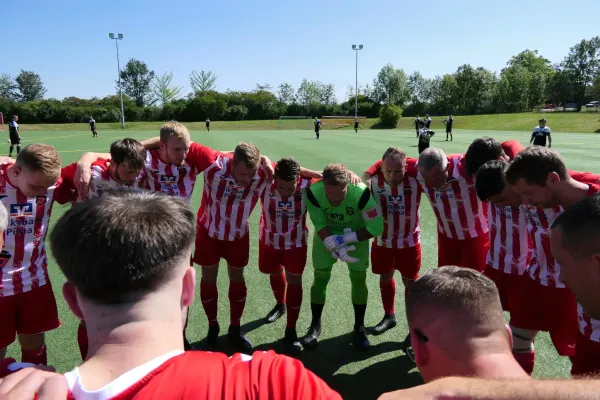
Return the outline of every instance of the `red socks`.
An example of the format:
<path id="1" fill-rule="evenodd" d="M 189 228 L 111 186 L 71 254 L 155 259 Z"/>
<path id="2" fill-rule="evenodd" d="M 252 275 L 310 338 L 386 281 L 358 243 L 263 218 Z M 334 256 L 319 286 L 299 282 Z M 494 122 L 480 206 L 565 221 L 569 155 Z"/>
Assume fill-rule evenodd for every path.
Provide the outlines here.
<path id="1" fill-rule="evenodd" d="M 380 281 L 380 288 L 382 301 L 385 315 L 389 315 L 394 313 L 394 304 L 396 289 L 396 284 L 393 278 L 389 281 L 383 282 Z"/>
<path id="2" fill-rule="evenodd" d="M 216 282 L 208 282 L 204 280 L 201 280 L 200 287 L 200 296 L 202 304 L 208 319 L 209 326 L 217 325 L 218 294 Z"/>
<path id="3" fill-rule="evenodd" d="M 270 284 L 277 304 L 285 304 L 286 288 L 286 281 L 284 272 L 280 271 L 279 273 L 273 274 L 270 275 Z"/>
<path id="4" fill-rule="evenodd" d="M 295 328 L 296 324 L 299 314 L 303 297 L 302 284 L 289 284 L 287 290 L 286 304 L 287 312 L 287 328 Z"/>
<path id="5" fill-rule="evenodd" d="M 85 360 L 87 356 L 88 350 L 88 342 L 87 329 L 85 323 L 82 321 L 79 325 L 77 335 L 77 339 L 82 360 Z"/>
<path id="6" fill-rule="evenodd" d="M 38 365 L 47 365 L 47 357 L 46 346 L 44 345 L 37 349 L 30 349 L 32 350 L 25 349 L 21 349 L 21 358 L 22 362 L 26 363 L 30 363 Z"/>
<path id="7" fill-rule="evenodd" d="M 230 281 L 229 291 L 230 311 L 230 320 L 232 326 L 240 326 L 241 317 L 242 317 L 245 306 L 246 300 L 247 290 L 245 282 Z M 216 310 L 215 314 L 216 317 Z"/>
<path id="8" fill-rule="evenodd" d="M 513 352 L 514 357 L 523 369 L 530 375 L 532 374 L 534 368 L 535 358 L 535 350 L 530 352 Z"/>

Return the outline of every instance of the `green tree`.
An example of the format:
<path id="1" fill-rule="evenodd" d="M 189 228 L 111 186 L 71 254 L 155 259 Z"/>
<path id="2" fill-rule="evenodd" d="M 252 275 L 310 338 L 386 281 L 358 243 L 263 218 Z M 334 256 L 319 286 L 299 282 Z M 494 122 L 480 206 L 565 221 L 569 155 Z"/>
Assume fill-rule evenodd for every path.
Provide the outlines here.
<path id="1" fill-rule="evenodd" d="M 216 84 L 217 76 L 211 71 L 205 71 L 203 70 L 199 73 L 194 70 L 190 75 L 190 84 L 195 95 L 206 92 L 210 91 L 214 91 L 216 88 Z"/>
<path id="2" fill-rule="evenodd" d="M 332 84 L 324 84 L 320 82 L 317 82 L 318 94 L 318 98 L 321 104 L 326 105 L 331 105 L 336 104 L 335 91 L 335 86 Z"/>
<path id="3" fill-rule="evenodd" d="M 381 124 L 392 127 L 396 127 L 402 115 L 403 110 L 399 106 L 391 104 L 387 104 L 382 106 L 379 113 L 380 121 Z"/>
<path id="4" fill-rule="evenodd" d="M 152 84 L 152 88 L 154 96 L 159 100 L 163 108 L 169 103 L 174 100 L 180 97 L 183 90 L 183 86 L 176 86 L 172 85 L 173 72 L 168 73 L 166 72 L 162 75 L 158 75 L 153 79 Z"/>
<path id="5" fill-rule="evenodd" d="M 137 106 L 140 107 L 153 104 L 155 100 L 152 96 L 152 82 L 155 76 L 155 72 L 150 70 L 145 62 L 131 58 L 127 63 L 120 73 L 121 82 L 124 93 L 134 99 Z"/>
<path id="6" fill-rule="evenodd" d="M 319 83 L 314 81 L 310 81 L 304 78 L 301 83 L 297 91 L 296 97 L 299 103 L 303 105 L 308 107 L 312 104 L 319 103 Z"/>
<path id="7" fill-rule="evenodd" d="M 525 89 L 530 86 L 532 77 L 528 70 L 521 65 L 517 64 L 504 69 L 501 74 L 496 95 L 496 103 L 499 111 L 504 112 L 523 112 L 528 110 L 529 103 L 528 90 Z"/>
<path id="8" fill-rule="evenodd" d="M 381 69 L 373 83 L 374 85 L 374 95 L 377 100 L 382 103 L 391 104 L 404 105 L 409 100 L 410 94 L 407 85 L 407 78 L 405 72 L 401 69 L 396 69 L 392 64 L 388 63 Z"/>
<path id="9" fill-rule="evenodd" d="M 19 92 L 19 100 L 24 102 L 36 100 L 43 99 L 46 92 L 46 90 L 43 84 L 39 75 L 31 71 L 27 71 L 21 70 L 19 74 L 15 80 L 17 84 Z"/>
<path id="10" fill-rule="evenodd" d="M 272 90 L 272 86 L 269 84 L 268 83 L 262 84 L 257 83 L 256 86 L 255 92 L 265 91 L 267 92 L 271 92 Z"/>
<path id="11" fill-rule="evenodd" d="M 285 83 L 280 84 L 278 88 L 278 93 L 277 91 L 279 101 L 286 104 L 292 104 L 296 102 L 296 92 L 292 85 L 288 83 L 284 82 Z"/>
<path id="12" fill-rule="evenodd" d="M 565 73 L 562 78 L 567 80 L 572 87 L 573 94 L 574 98 L 572 100 L 577 102 L 579 110 L 585 101 L 585 97 L 589 87 L 593 84 L 594 80 L 600 73 L 600 35 L 588 40 L 583 40 L 570 49 L 569 53 L 561 64 L 561 68 Z"/>
<path id="13" fill-rule="evenodd" d="M 433 87 L 433 103 L 436 110 L 442 114 L 446 114 L 457 113 L 458 91 L 458 84 L 454 75 L 447 74 L 442 77 L 436 77 L 433 81 L 432 85 Z"/>
<path id="14" fill-rule="evenodd" d="M 16 100 L 20 97 L 17 92 L 18 86 L 13 78 L 9 74 L 3 73 L 0 76 L 0 99 L 11 100 Z"/>
<path id="15" fill-rule="evenodd" d="M 542 56 L 538 55 L 538 51 L 525 50 L 511 58 L 507 63 L 507 67 L 502 70 L 500 77 L 500 85 L 499 90 L 503 92 L 504 100 L 510 102 L 503 106 L 508 110 L 515 111 L 528 111 L 539 105 L 543 104 L 548 97 L 553 76 L 555 72 L 550 61 Z M 515 79 L 518 83 L 510 82 Z M 506 75 L 505 79 L 501 78 Z"/>
<path id="16" fill-rule="evenodd" d="M 458 111 L 462 114 L 478 114 L 489 108 L 491 104 L 497 81 L 495 74 L 481 67 L 475 68 L 467 64 L 459 67 L 454 75 L 456 82 L 456 98 Z"/>

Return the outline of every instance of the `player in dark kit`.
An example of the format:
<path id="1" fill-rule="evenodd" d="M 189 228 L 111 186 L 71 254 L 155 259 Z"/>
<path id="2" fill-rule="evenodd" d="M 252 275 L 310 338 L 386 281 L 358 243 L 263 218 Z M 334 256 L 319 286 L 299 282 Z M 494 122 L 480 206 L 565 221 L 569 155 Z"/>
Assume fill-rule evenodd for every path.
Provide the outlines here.
<path id="1" fill-rule="evenodd" d="M 20 143 L 20 139 L 18 121 L 18 116 L 14 115 L 9 123 L 9 138 L 10 144 L 9 157 L 12 157 L 13 150 L 15 145 L 17 148 L 17 156 L 21 149 Z"/>
<path id="2" fill-rule="evenodd" d="M 432 121 L 429 115 L 430 114 L 426 114 L 425 123 L 425 128 L 429 129 Z"/>
<path id="3" fill-rule="evenodd" d="M 207 131 L 210 131 L 210 122 L 211 122 L 209 118 L 207 118 L 205 122 Z"/>
<path id="4" fill-rule="evenodd" d="M 450 137 L 450 141 L 452 141 L 453 140 L 452 133 L 453 118 L 452 115 L 449 115 L 449 117 L 443 121 L 446 126 L 446 137 L 447 135 L 446 141 L 448 141 L 448 134 Z"/>
<path id="5" fill-rule="evenodd" d="M 316 139 L 319 139 L 320 135 L 319 134 L 321 127 L 321 121 L 317 118 L 315 116 L 314 125 L 316 137 Z"/>
<path id="6" fill-rule="evenodd" d="M 419 136 L 419 131 L 421 127 L 420 128 L 419 123 L 423 122 L 418 115 L 417 115 L 413 123 L 414 128 L 415 126 L 416 134 L 417 139 Z"/>
<path id="7" fill-rule="evenodd" d="M 92 116 L 90 116 L 89 123 L 91 131 L 92 131 L 93 137 L 97 137 L 96 125 L 96 121 L 94 120 Z"/>
<path id="8" fill-rule="evenodd" d="M 418 149 L 419 155 L 426 149 L 430 147 L 430 141 L 431 137 L 436 133 L 428 129 L 423 121 L 419 121 L 418 125 L 419 127 L 418 145 Z"/>
<path id="9" fill-rule="evenodd" d="M 355 133 L 359 132 L 358 131 L 359 126 L 359 122 L 358 119 L 355 119 L 354 121 L 354 125 Z"/>
<path id="10" fill-rule="evenodd" d="M 530 144 L 533 142 L 533 144 L 545 147 L 546 145 L 546 136 L 548 139 L 548 147 L 551 148 L 552 143 L 551 132 L 550 128 L 546 124 L 546 119 L 540 119 L 539 124 L 534 130 L 531 137 Z"/>

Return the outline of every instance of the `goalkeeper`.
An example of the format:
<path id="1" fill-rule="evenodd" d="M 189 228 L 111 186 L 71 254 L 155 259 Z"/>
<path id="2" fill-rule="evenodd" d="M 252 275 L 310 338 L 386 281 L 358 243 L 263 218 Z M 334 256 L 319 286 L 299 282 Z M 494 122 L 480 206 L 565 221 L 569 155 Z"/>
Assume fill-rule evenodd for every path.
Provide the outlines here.
<path id="1" fill-rule="evenodd" d="M 369 189 L 364 183 L 350 184 L 349 171 L 343 164 L 330 164 L 323 170 L 323 180 L 312 185 L 307 191 L 307 208 L 316 232 L 313 238 L 312 258 L 314 269 L 314 280 L 311 290 L 311 300 L 312 322 L 307 334 L 302 340 L 304 347 L 309 349 L 316 347 L 321 330 L 321 317 L 326 298 L 327 286 L 331 276 L 332 268 L 338 259 L 347 263 L 352 287 L 352 299 L 355 315 L 353 344 L 360 350 L 366 350 L 369 346 L 364 323 L 364 319 L 367 303 L 368 291 L 366 283 L 366 272 L 369 266 L 369 239 L 382 234 L 383 228 L 383 220 Z"/>

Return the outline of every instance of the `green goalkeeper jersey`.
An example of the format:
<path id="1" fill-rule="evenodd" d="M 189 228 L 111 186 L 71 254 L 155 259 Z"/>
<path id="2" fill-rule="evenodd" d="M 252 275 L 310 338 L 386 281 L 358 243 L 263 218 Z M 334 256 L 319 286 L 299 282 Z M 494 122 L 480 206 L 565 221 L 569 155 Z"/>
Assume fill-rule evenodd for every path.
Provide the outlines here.
<path id="1" fill-rule="evenodd" d="M 365 226 L 371 235 L 378 236 L 382 234 L 383 230 L 383 220 L 369 189 L 365 184 L 361 183 L 354 185 L 349 183 L 347 193 L 341 205 L 335 207 L 331 205 L 326 195 L 323 181 L 319 181 L 308 188 L 307 195 L 307 207 L 311 220 L 315 226 L 316 234 L 325 227 L 330 227 L 333 234 L 342 234 L 344 229 L 349 228 L 355 231 Z"/>

